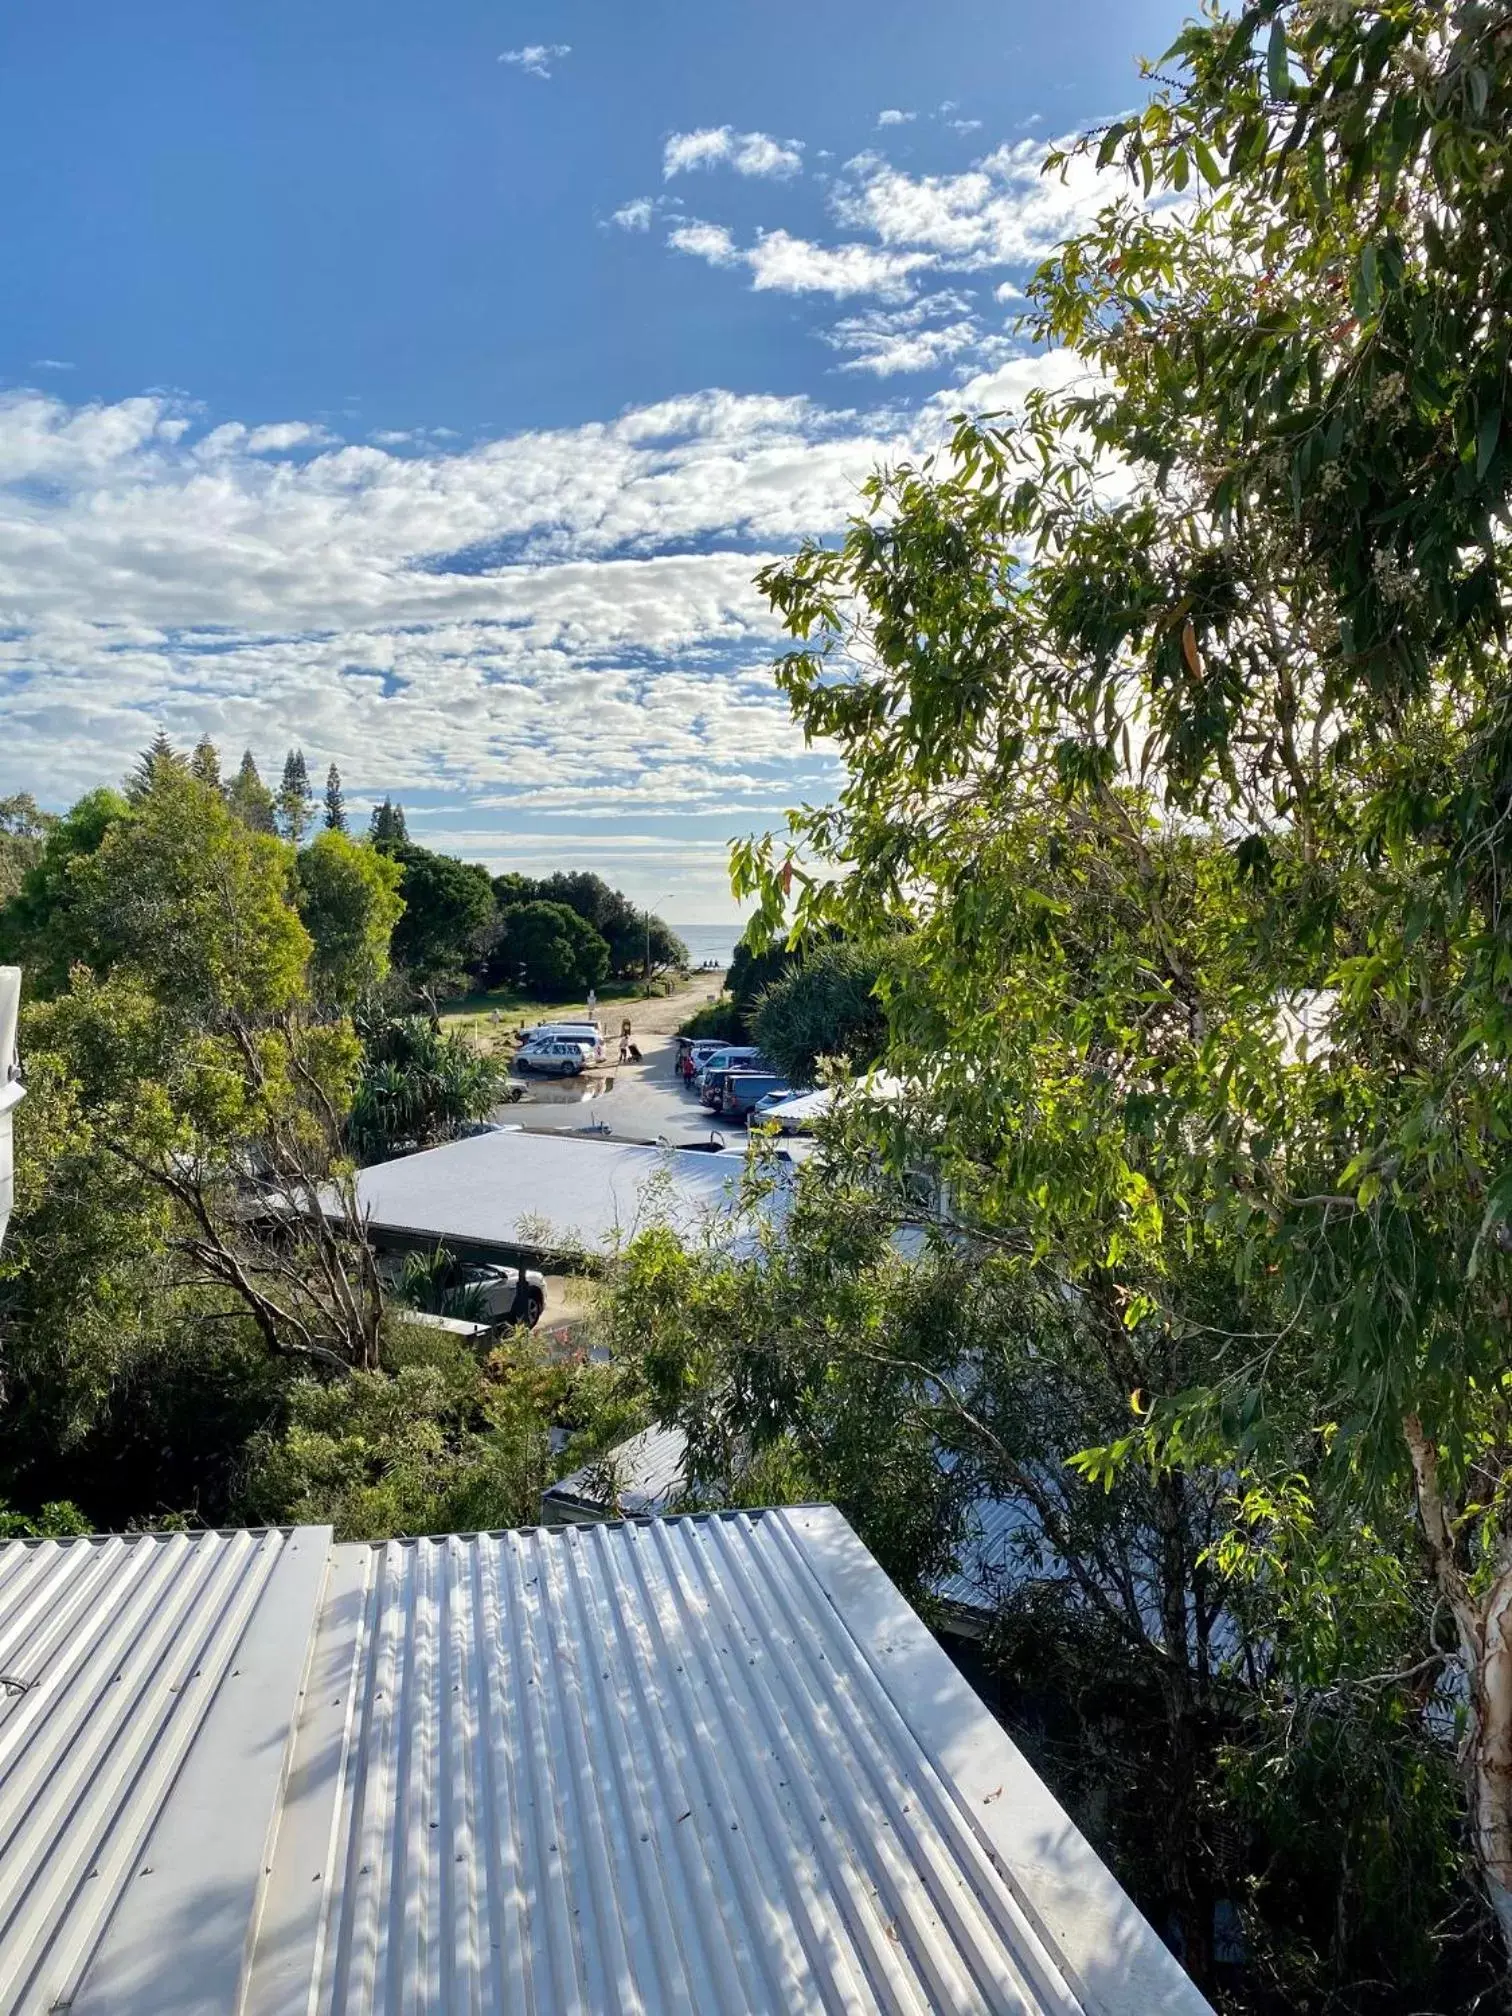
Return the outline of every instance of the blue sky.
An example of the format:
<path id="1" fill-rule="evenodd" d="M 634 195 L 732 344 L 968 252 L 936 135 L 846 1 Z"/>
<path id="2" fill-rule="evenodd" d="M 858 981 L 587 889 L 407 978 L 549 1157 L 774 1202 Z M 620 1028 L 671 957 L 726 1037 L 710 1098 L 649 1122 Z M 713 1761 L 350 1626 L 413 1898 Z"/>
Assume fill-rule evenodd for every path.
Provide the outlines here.
<path id="1" fill-rule="evenodd" d="M 399 794 L 417 835 L 500 866 L 592 865 L 683 920 L 730 916 L 723 844 L 833 786 L 833 760 L 796 740 L 765 670 L 777 640 L 748 581 L 762 559 L 836 530 L 875 459 L 928 447 L 960 404 L 1002 405 L 1064 368 L 1012 339 L 1012 292 L 1042 250 L 1101 199 L 1088 175 L 1065 190 L 1036 174 L 1043 141 L 1112 115 L 1140 97 L 1136 57 L 1161 53 L 1187 9 L 1153 0 L 905 4 L 828 0 L 392 4 L 392 0 L 237 0 L 231 5 L 10 0 L 0 24 L 0 259 L 8 281 L 0 347 L 0 784 L 58 805 L 122 769 L 160 723 L 185 741 L 208 729 L 233 761 L 250 742 L 266 772 L 298 741 L 315 769 L 335 758 L 354 801 Z"/>

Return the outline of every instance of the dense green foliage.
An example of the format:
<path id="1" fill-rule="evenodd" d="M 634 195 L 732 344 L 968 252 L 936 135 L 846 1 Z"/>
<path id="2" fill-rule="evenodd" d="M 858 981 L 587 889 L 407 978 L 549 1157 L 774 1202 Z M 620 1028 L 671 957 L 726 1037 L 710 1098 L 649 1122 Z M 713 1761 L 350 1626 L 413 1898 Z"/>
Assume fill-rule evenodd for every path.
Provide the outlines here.
<path id="1" fill-rule="evenodd" d="M 763 1054 L 797 1086 L 814 1081 L 821 1059 L 844 1064 L 855 1072 L 865 1071 L 880 1060 L 887 1040 L 886 1020 L 878 993 L 883 968 L 878 957 L 852 942 L 842 940 L 815 946 L 811 952 L 760 992 L 749 1020 L 751 1037 Z"/>
<path id="2" fill-rule="evenodd" d="M 744 1043 L 749 1035 L 746 1019 L 728 997 L 703 1003 L 680 1024 L 679 1033 L 694 1039 L 719 1039 L 733 1043 Z"/>
<path id="3" fill-rule="evenodd" d="M 522 905 L 548 904 L 573 912 L 604 942 L 608 960 L 602 978 L 649 977 L 669 966 L 687 965 L 687 949 L 661 918 L 636 907 L 629 898 L 589 871 L 559 872 L 538 880 L 516 873 L 495 877 L 493 884 L 501 922 L 510 910 Z M 518 962 L 502 934 L 489 961 L 489 973 L 496 983 L 512 984 Z"/>
<path id="4" fill-rule="evenodd" d="M 392 938 L 403 909 L 401 865 L 374 848 L 354 843 L 342 828 L 330 824 L 298 855 L 298 908 L 313 945 L 309 980 L 317 1000 L 328 1007 L 351 1008 L 376 994 L 389 972 Z"/>
<path id="5" fill-rule="evenodd" d="M 474 1049 L 462 1035 L 444 1032 L 427 1017 L 396 1017 L 370 1007 L 357 1020 L 362 1046 L 362 1065 L 348 1120 L 348 1139 L 354 1158 L 365 1165 L 451 1139 L 464 1122 L 484 1118 L 504 1096 L 508 1080 L 507 1065 Z"/>
<path id="6" fill-rule="evenodd" d="M 17 890 L 0 912 L 0 956 L 27 969 L 29 985 L 37 992 L 52 992 L 65 983 L 69 962 L 76 956 L 76 942 L 68 922 L 77 900 L 72 864 L 94 854 L 111 826 L 129 811 L 125 797 L 114 791 L 102 789 L 89 793 L 52 825 L 23 868 Z"/>
<path id="7" fill-rule="evenodd" d="M 683 1023 L 680 1033 L 694 1037 L 721 1037 L 733 1042 L 759 1044 L 764 1055 L 796 1085 L 812 1083 L 823 1059 L 858 1072 L 868 1069 L 881 1057 L 887 1036 L 881 985 L 883 961 L 879 954 L 842 935 L 820 930 L 796 946 L 778 936 L 759 950 L 744 938 L 736 947 L 723 998 L 702 1007 Z"/>
<path id="8" fill-rule="evenodd" d="M 18 893 L 25 875 L 39 860 L 52 819 L 38 808 L 31 794 L 23 792 L 0 799 L 0 905 L 8 904 Z"/>
<path id="9" fill-rule="evenodd" d="M 286 757 L 276 801 L 277 820 L 281 835 L 297 847 L 301 845 L 314 817 L 314 805 L 306 760 L 301 750 L 292 749 Z"/>
<path id="10" fill-rule="evenodd" d="M 737 1012 L 742 1017 L 742 1034 L 748 1034 L 750 1018 L 762 993 L 798 963 L 799 955 L 779 934 L 758 945 L 748 931 L 737 944 L 726 978 L 726 989 Z"/>
<path id="11" fill-rule="evenodd" d="M 432 993 L 457 989 L 479 959 L 495 916 L 492 883 L 485 869 L 401 840 L 377 843 L 402 869 L 400 892 L 405 908 L 393 937 L 393 957 L 417 985 Z"/>
<path id="12" fill-rule="evenodd" d="M 247 750 L 243 756 L 236 776 L 227 790 L 228 801 L 244 823 L 257 831 L 272 833 L 276 831 L 276 809 L 273 794 L 263 782 L 251 751 Z M 213 778 L 202 775 L 202 781 L 213 782 Z"/>
<path id="13" fill-rule="evenodd" d="M 582 996 L 608 978 L 610 954 L 605 940 L 579 913 L 563 904 L 543 900 L 514 904 L 500 911 L 492 960 L 502 978 L 530 993 L 548 999 Z"/>

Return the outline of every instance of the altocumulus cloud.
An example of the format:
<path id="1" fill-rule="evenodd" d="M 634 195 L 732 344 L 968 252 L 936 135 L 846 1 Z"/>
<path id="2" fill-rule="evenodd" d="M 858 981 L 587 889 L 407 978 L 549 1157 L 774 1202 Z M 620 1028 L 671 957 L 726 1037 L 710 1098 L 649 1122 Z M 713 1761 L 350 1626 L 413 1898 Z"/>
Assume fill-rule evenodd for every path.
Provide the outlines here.
<path id="1" fill-rule="evenodd" d="M 761 232 L 749 248 L 740 248 L 727 227 L 695 219 L 674 226 L 668 234 L 669 246 L 718 267 L 743 266 L 752 273 L 752 290 L 846 297 L 869 294 L 898 299 L 911 292 L 913 274 L 936 263 L 934 255 L 923 251 L 896 251 L 860 243 L 822 246 L 779 229 Z"/>
<path id="2" fill-rule="evenodd" d="M 873 463 L 934 444 L 961 403 L 1002 408 L 1066 370 L 1055 354 L 1017 360 L 904 416 L 821 409 L 805 400 L 705 392 L 575 428 L 518 434 L 459 450 L 416 438 L 394 447 L 333 443 L 300 423 L 202 430 L 165 397 L 76 406 L 37 391 L 0 398 L 0 680 L 7 732 L 0 744 L 0 789 L 30 788 L 54 805 L 122 772 L 160 723 L 182 741 L 207 731 L 233 756 L 246 744 L 274 762 L 291 741 L 338 762 L 354 793 L 434 794 L 437 817 L 463 824 L 467 805 L 532 819 L 620 820 L 635 814 L 720 814 L 723 831 L 764 824 L 794 796 L 831 788 L 832 757 L 803 749 L 767 670 L 777 635 L 751 577 L 763 560 L 842 525 Z"/>
<path id="3" fill-rule="evenodd" d="M 744 176 L 784 179 L 799 173 L 802 166 L 802 141 L 780 141 L 763 132 L 738 133 L 728 126 L 673 133 L 664 145 L 663 174 L 668 180 L 679 173 L 725 165 Z"/>
<path id="4" fill-rule="evenodd" d="M 722 222 L 683 216 L 668 219 L 667 246 L 719 269 L 745 271 L 751 290 L 851 302 L 869 297 L 884 305 L 844 317 L 816 335 L 846 358 L 839 370 L 882 378 L 952 369 L 963 377 L 1003 361 L 1016 348 L 1012 335 L 965 292 L 922 294 L 923 283 L 1002 270 L 1026 273 L 1062 239 L 1086 227 L 1102 206 L 1129 189 L 1121 171 L 1099 171 L 1090 157 L 1071 151 L 1063 166 L 1045 172 L 1052 150 L 1037 140 L 1001 144 L 958 173 L 915 175 L 872 148 L 849 160 L 826 192 L 829 213 L 847 234 L 840 242 L 823 242 L 774 225 L 758 229 L 747 243 Z M 770 137 L 721 127 L 674 134 L 665 144 L 664 177 L 723 164 L 742 167 L 742 148 L 779 146 Z M 615 215 L 625 229 L 650 230 L 654 207 L 641 198 Z M 917 114 L 892 106 L 877 115 L 880 127 L 904 128 Z M 964 133 L 981 123 L 950 118 L 957 108 L 948 101 L 937 114 Z M 1016 297 L 1019 290 L 1008 280 L 994 292 L 998 304 Z"/>

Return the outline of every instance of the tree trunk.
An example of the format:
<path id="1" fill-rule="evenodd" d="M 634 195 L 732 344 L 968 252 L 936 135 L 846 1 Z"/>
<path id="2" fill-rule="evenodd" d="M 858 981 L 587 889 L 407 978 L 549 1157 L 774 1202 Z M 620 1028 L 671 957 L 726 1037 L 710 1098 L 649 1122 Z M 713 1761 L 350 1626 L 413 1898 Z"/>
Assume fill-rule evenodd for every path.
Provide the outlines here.
<path id="1" fill-rule="evenodd" d="M 1473 1675 L 1474 1716 L 1467 1755 L 1471 1786 L 1474 1842 L 1489 1900 L 1495 1913 L 1512 1970 L 1512 1569 L 1504 1569 L 1481 1605 L 1479 1655 Z"/>
<path id="2" fill-rule="evenodd" d="M 1440 1482 L 1437 1448 L 1416 1415 L 1408 1414 L 1402 1424 L 1412 1462 L 1421 1525 L 1438 1586 L 1454 1618 L 1468 1685 L 1470 1715 L 1461 1757 L 1466 1775 L 1473 1853 L 1503 1940 L 1508 1973 L 1512 1975 L 1512 1563 L 1503 1556 L 1498 1577 L 1483 1595 L 1473 1596 L 1457 1555 L 1454 1508 Z"/>
<path id="3" fill-rule="evenodd" d="M 1159 1480 L 1157 1499 L 1161 1549 L 1160 1599 L 1165 1656 L 1163 1678 L 1170 1762 L 1170 1780 L 1163 1818 L 1166 1872 L 1182 1937 L 1184 1965 L 1200 1989 L 1212 1989 L 1214 1978 L 1214 1900 L 1202 1850 L 1200 1695 L 1192 1669 L 1191 1617 L 1188 1605 L 1187 1570 L 1190 1554 L 1185 1487 L 1180 1473 L 1168 1472 Z"/>

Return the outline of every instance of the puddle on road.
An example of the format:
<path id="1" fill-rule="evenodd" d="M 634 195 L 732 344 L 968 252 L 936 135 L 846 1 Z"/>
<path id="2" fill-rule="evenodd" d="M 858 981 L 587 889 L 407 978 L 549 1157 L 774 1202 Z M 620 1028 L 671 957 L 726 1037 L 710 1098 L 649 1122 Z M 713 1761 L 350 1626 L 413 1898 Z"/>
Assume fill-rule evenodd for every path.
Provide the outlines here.
<path id="1" fill-rule="evenodd" d="M 527 1073 L 512 1070 L 510 1076 L 511 1087 L 519 1087 L 519 1096 L 510 1102 L 512 1107 L 534 1104 L 581 1104 L 600 1098 L 613 1090 L 614 1074 L 566 1079 L 546 1079 Z"/>

